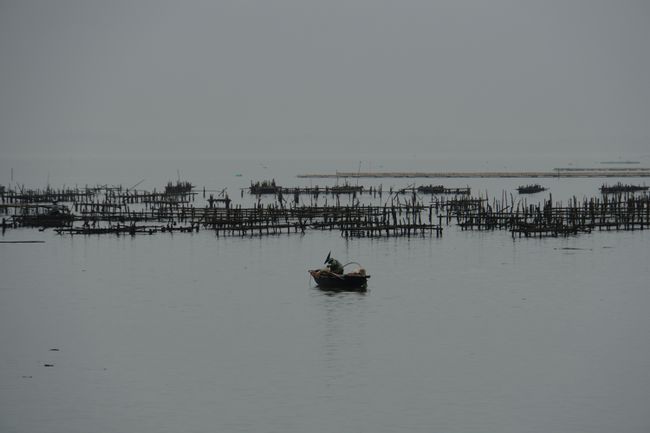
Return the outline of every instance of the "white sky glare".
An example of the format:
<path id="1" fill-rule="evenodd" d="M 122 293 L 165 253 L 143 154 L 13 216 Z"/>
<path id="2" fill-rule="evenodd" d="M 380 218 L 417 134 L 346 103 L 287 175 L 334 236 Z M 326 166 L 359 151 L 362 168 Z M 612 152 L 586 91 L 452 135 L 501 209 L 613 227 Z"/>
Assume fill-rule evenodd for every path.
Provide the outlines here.
<path id="1" fill-rule="evenodd" d="M 650 1 L 555 0 L 427 1 L 347 0 L 195 1 L 0 0 L 0 155 L 39 154 L 138 154 L 303 153 L 319 151 L 370 153 L 461 151 L 537 153 L 541 151 L 585 152 L 611 150 L 650 153 Z"/>

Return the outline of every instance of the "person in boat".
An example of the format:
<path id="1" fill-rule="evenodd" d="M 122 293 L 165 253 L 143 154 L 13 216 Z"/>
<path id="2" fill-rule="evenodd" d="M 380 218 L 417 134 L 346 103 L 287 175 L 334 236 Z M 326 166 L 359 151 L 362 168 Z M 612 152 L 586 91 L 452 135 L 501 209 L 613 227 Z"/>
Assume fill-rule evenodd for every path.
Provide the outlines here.
<path id="1" fill-rule="evenodd" d="M 344 274 L 344 269 L 342 265 L 339 261 L 332 257 L 328 257 L 327 261 L 326 259 L 327 269 L 331 272 L 340 275 Z"/>
<path id="2" fill-rule="evenodd" d="M 70 214 L 70 209 L 65 205 L 59 204 L 59 202 L 55 200 L 49 208 L 48 212 L 47 210 L 47 215 L 52 216 L 66 216 Z"/>
<path id="3" fill-rule="evenodd" d="M 61 213 L 61 209 L 57 201 L 53 201 L 52 205 L 48 213 L 51 216 L 59 215 Z"/>

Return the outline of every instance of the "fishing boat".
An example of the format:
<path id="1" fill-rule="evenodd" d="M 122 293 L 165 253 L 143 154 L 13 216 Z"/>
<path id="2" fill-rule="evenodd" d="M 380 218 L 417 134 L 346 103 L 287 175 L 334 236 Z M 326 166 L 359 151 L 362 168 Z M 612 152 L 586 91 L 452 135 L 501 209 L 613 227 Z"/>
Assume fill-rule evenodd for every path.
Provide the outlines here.
<path id="1" fill-rule="evenodd" d="M 533 184 L 531 185 L 527 185 L 518 187 L 517 189 L 519 194 L 532 194 L 540 192 L 545 191 L 548 189 L 538 184 Z"/>
<path id="2" fill-rule="evenodd" d="M 329 266 L 327 268 L 308 270 L 308 272 L 320 288 L 327 289 L 346 289 L 365 290 L 367 286 L 367 281 L 370 277 L 359 263 L 355 262 L 350 262 L 343 265 L 331 257 L 331 251 L 324 262 Z M 344 273 L 345 266 L 356 264 L 358 267 L 355 271 Z"/>
<path id="3" fill-rule="evenodd" d="M 191 192 L 194 186 L 190 182 L 186 181 L 182 181 L 178 180 L 175 185 L 169 181 L 165 187 L 165 195 L 182 194 L 186 194 Z"/>
<path id="4" fill-rule="evenodd" d="M 631 185 L 623 184 L 619 182 L 619 183 L 610 186 L 606 184 L 602 185 L 600 189 L 602 194 L 612 194 L 628 192 L 632 192 L 645 191 L 649 189 L 649 187 L 644 185 L 643 186 L 637 185 Z"/>
<path id="5" fill-rule="evenodd" d="M 52 205 L 43 204 L 29 205 L 23 205 L 23 213 L 19 215 L 15 215 L 14 219 L 20 225 L 26 227 L 70 227 L 74 221 L 74 217 L 68 207 L 54 202 Z"/>
<path id="6" fill-rule="evenodd" d="M 356 186 L 346 183 L 343 185 L 338 185 L 330 187 L 326 187 L 326 192 L 333 194 L 346 194 L 363 193 L 363 186 Z"/>
<path id="7" fill-rule="evenodd" d="M 320 288 L 329 289 L 348 289 L 365 290 L 367 287 L 367 281 L 370 277 L 370 275 L 366 275 L 364 270 L 342 274 L 336 274 L 328 270 L 320 269 L 308 271 L 311 276 Z"/>
<path id="8" fill-rule="evenodd" d="M 261 182 L 251 183 L 249 189 L 249 193 L 255 195 L 273 194 L 277 194 L 282 192 L 282 187 L 276 184 L 274 179 L 270 181 L 266 180 Z"/>
<path id="9" fill-rule="evenodd" d="M 417 187 L 416 192 L 423 194 L 448 194 L 469 195 L 471 191 L 469 187 L 463 188 L 447 188 L 442 185 L 422 185 Z"/>

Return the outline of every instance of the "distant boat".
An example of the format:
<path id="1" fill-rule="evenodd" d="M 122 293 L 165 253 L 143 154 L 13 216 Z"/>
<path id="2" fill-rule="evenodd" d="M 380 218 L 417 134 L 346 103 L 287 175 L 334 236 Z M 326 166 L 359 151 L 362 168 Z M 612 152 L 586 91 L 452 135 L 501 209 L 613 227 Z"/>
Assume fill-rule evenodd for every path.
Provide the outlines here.
<path id="1" fill-rule="evenodd" d="M 445 192 L 445 187 L 442 185 L 425 185 L 417 187 L 417 191 L 420 193 L 435 194 L 444 194 Z"/>
<path id="2" fill-rule="evenodd" d="M 275 184 L 275 180 L 267 181 L 269 180 L 265 180 L 261 182 L 251 183 L 249 189 L 249 193 L 254 195 L 271 194 L 277 194 L 282 191 L 282 187 Z"/>
<path id="3" fill-rule="evenodd" d="M 459 194 L 470 195 L 470 187 L 464 188 L 447 188 L 442 185 L 423 185 L 416 188 L 417 192 L 424 194 Z"/>
<path id="4" fill-rule="evenodd" d="M 518 187 L 517 190 L 519 194 L 531 194 L 541 192 L 546 190 L 548 189 L 538 184 L 533 184 L 531 185 L 527 185 Z"/>
<path id="5" fill-rule="evenodd" d="M 356 186 L 345 183 L 344 185 L 338 185 L 327 188 L 325 191 L 334 194 L 350 194 L 359 193 L 363 192 L 363 186 Z"/>
<path id="6" fill-rule="evenodd" d="M 632 192 L 645 191 L 650 188 L 647 186 L 629 185 L 620 183 L 610 186 L 605 184 L 601 186 L 600 190 L 602 194 L 611 194 L 627 192 Z"/>
<path id="7" fill-rule="evenodd" d="M 74 217 L 70 211 L 66 206 L 55 203 L 51 205 L 35 205 L 33 209 L 36 209 L 37 213 L 27 213 L 14 216 L 14 218 L 20 225 L 28 227 L 63 227 L 72 225 L 74 221 Z M 40 209 L 44 209 L 44 212 L 40 212 Z"/>
<path id="8" fill-rule="evenodd" d="M 184 194 L 188 193 L 192 191 L 193 186 L 190 182 L 178 180 L 175 185 L 170 181 L 165 187 L 165 194 Z"/>

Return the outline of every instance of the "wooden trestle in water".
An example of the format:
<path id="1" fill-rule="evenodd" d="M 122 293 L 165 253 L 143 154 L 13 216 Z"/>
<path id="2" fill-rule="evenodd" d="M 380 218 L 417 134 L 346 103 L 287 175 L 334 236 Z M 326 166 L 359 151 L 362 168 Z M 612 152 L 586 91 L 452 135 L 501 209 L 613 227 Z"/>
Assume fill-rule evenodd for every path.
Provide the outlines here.
<path id="1" fill-rule="evenodd" d="M 197 192 L 167 193 L 125 190 L 120 187 L 105 187 L 13 191 L 4 187 L 0 189 L 0 213 L 3 233 L 8 229 L 20 227 L 52 228 L 61 234 L 103 234 L 128 235 L 212 230 L 217 236 L 259 236 L 286 233 L 304 233 L 309 230 L 338 231 L 342 237 L 442 236 L 443 226 L 456 226 L 463 230 L 508 230 L 513 237 L 567 236 L 597 230 L 647 230 L 650 226 L 650 196 L 647 192 L 606 195 L 579 200 L 574 197 L 566 204 L 553 202 L 552 197 L 530 205 L 526 200 L 503 193 L 501 198 L 472 197 L 466 193 L 450 196 L 426 195 L 427 203 L 413 189 L 411 198 L 404 199 L 402 190 L 390 191 L 392 199 L 381 205 L 362 204 L 352 196 L 346 206 L 337 199 L 335 204 L 313 204 L 287 203 L 281 200 L 247 207 L 232 205 L 229 198 L 211 198 L 197 202 Z"/>

